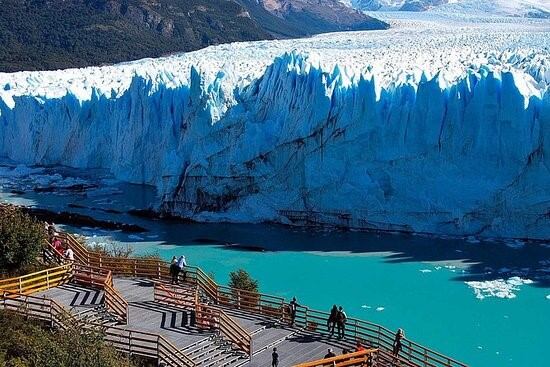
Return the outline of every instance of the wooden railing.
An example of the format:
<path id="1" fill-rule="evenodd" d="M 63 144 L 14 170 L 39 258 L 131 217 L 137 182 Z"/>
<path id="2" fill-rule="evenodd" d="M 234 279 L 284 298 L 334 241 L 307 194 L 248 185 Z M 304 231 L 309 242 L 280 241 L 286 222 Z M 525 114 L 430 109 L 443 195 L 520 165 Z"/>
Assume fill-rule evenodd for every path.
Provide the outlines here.
<path id="1" fill-rule="evenodd" d="M 360 366 L 364 366 L 371 365 L 368 361 L 375 361 L 378 349 L 373 348 L 360 351 L 346 354 L 334 357 L 317 360 L 299 364 L 293 366 L 295 367 L 337 367 Z"/>
<path id="2" fill-rule="evenodd" d="M 4 291 L 0 295 L 0 308 L 18 313 L 25 317 L 39 320 L 50 323 L 51 326 L 66 329 L 73 327 L 98 331 L 102 334 L 105 340 L 119 351 L 132 355 L 139 355 L 155 359 L 170 366 L 181 367 L 195 367 L 196 365 L 186 354 L 180 351 L 170 342 L 160 335 L 122 328 L 92 323 L 81 322 L 60 305 L 53 300 Z"/>
<path id="3" fill-rule="evenodd" d="M 73 268 L 73 281 L 94 288 L 98 288 L 104 291 L 104 299 L 107 310 L 114 314 L 122 323 L 127 323 L 128 317 L 128 303 L 113 286 L 112 274 L 110 270 L 74 263 Z"/>
<path id="4" fill-rule="evenodd" d="M 232 343 L 235 347 L 244 352 L 250 357 L 252 356 L 252 339 L 251 335 L 220 308 L 203 304 L 196 304 L 196 326 L 203 329 L 219 331 L 222 337 Z"/>
<path id="5" fill-rule="evenodd" d="M 253 293 L 219 285 L 199 268 L 188 265 L 186 269 L 187 277 L 186 282 L 197 285 L 199 290 L 211 299 L 214 304 L 231 308 L 248 311 L 275 318 L 284 322 L 289 322 L 288 304 L 284 298 L 270 295 Z M 73 250 L 77 261 L 90 265 L 111 270 L 113 275 L 136 277 L 142 277 L 164 281 L 169 281 L 169 263 L 161 260 L 133 258 L 117 258 L 106 256 L 100 253 L 89 251 L 70 234 L 60 234 Z M 353 340 L 361 340 L 367 345 L 378 349 L 391 355 L 395 333 L 380 325 L 358 319 L 350 318 L 346 324 L 346 338 Z M 403 339 L 400 360 L 404 361 L 417 367 L 468 367 L 462 363 L 407 339 Z M 297 312 L 295 324 L 315 333 L 327 335 L 328 331 L 326 327 L 329 313 L 311 309 L 307 307 L 299 306 Z"/>
<path id="6" fill-rule="evenodd" d="M 68 264 L 40 271 L 15 278 L 0 280 L 0 290 L 8 291 L 23 294 L 31 294 L 45 290 L 67 283 L 71 279 L 72 273 L 72 266 Z"/>
<path id="7" fill-rule="evenodd" d="M 191 288 L 174 285 L 169 285 L 158 282 L 154 282 L 154 300 L 158 302 L 164 303 L 179 307 L 190 310 L 195 310 L 196 305 L 199 303 L 198 298 L 198 287 Z"/>

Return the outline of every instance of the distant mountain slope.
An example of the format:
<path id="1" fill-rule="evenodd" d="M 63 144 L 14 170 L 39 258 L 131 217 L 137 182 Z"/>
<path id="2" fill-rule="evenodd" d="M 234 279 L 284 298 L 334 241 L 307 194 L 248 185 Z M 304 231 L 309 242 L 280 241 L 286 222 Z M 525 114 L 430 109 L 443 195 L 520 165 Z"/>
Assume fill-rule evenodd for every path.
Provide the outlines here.
<path id="1" fill-rule="evenodd" d="M 546 18 L 550 17 L 550 0 L 350 0 L 351 6 L 357 9 L 368 11 L 423 11 L 456 12 L 476 14 L 481 13 L 493 15 Z"/>
<path id="2" fill-rule="evenodd" d="M 249 9 L 253 18 L 257 20 L 264 28 L 276 36 L 302 36 L 320 33 L 339 31 L 385 29 L 388 25 L 361 12 L 353 9 L 336 0 L 240 0 L 243 5 Z M 291 29 L 294 34 L 289 34 Z M 283 23 L 283 28 L 279 25 Z"/>
<path id="3" fill-rule="evenodd" d="M 148 57 L 157 57 L 169 53 L 194 50 L 213 44 L 266 39 L 277 37 L 299 37 L 318 33 L 342 30 L 362 30 L 386 28 L 386 24 L 358 11 L 345 6 L 335 0 L 269 0 L 270 3 L 280 2 L 284 11 L 270 12 L 268 6 L 251 0 L 0 0 L 0 71 L 9 72 L 23 70 L 56 69 L 113 63 Z"/>

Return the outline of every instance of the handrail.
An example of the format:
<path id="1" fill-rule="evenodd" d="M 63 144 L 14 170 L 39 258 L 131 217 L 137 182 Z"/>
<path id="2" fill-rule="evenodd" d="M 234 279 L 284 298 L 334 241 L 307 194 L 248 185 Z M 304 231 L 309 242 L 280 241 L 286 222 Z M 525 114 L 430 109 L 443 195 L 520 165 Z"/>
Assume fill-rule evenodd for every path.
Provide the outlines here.
<path id="1" fill-rule="evenodd" d="M 70 264 L 63 265 L 24 275 L 23 276 L 0 280 L 0 290 L 16 292 L 23 294 L 32 294 L 67 283 L 71 279 L 72 273 L 72 265 Z"/>
<path id="2" fill-rule="evenodd" d="M 198 288 L 191 289 L 187 289 L 176 285 L 171 285 L 165 284 L 158 282 L 154 282 L 154 300 L 158 302 L 165 303 L 187 309 L 194 309 L 197 303 L 199 303 L 198 298 Z"/>
<path id="3" fill-rule="evenodd" d="M 372 348 L 350 353 L 328 358 L 321 359 L 309 362 L 297 364 L 292 367 L 311 367 L 334 366 L 338 367 L 345 366 L 363 366 L 367 361 L 369 357 L 378 352 L 378 348 Z"/>
<path id="4" fill-rule="evenodd" d="M 91 287 L 99 288 L 104 291 L 104 302 L 107 309 L 118 317 L 121 322 L 127 323 L 128 317 L 128 303 L 113 286 L 112 274 L 110 270 L 103 269 L 86 265 L 78 264 L 74 264 L 74 273 L 73 278 L 75 282 L 81 283 Z"/>
<path id="5" fill-rule="evenodd" d="M 213 329 L 219 331 L 222 335 L 224 337 L 238 348 L 246 353 L 250 358 L 252 355 L 252 337 L 248 332 L 221 309 L 213 306 L 202 304 L 196 304 L 196 318 L 197 326 L 206 329 Z"/>
<path id="6" fill-rule="evenodd" d="M 207 296 L 216 304 L 232 308 L 245 310 L 276 318 L 284 322 L 288 322 L 290 317 L 288 310 L 288 304 L 284 298 L 265 294 L 255 293 L 220 285 L 213 280 L 198 267 L 187 266 L 187 282 L 196 284 L 201 292 Z M 77 261 L 90 265 L 111 270 L 114 275 L 151 278 L 166 281 L 170 280 L 169 263 L 161 260 L 110 257 L 87 249 L 70 234 L 61 234 L 66 241 L 73 250 Z M 391 353 L 395 333 L 380 325 L 357 319 L 349 318 L 346 328 L 346 335 L 356 340 L 363 340 L 365 344 Z M 462 363 L 407 339 L 403 339 L 402 358 L 415 366 L 430 367 L 468 367 Z M 327 327 L 319 327 L 326 324 L 329 314 L 325 312 L 299 306 L 297 312 L 295 323 L 310 331 L 322 334 L 328 334 Z"/>
<path id="7" fill-rule="evenodd" d="M 129 354 L 137 354 L 156 359 L 171 366 L 182 367 L 196 367 L 195 363 L 189 357 L 161 335 L 124 328 L 80 321 L 63 307 L 53 300 L 46 298 L 35 297 L 6 291 L 0 292 L 0 308 L 13 311 L 22 314 L 26 317 L 49 321 L 51 325 L 64 329 L 72 327 L 87 328 L 92 328 L 100 330 L 106 341 L 119 351 Z"/>

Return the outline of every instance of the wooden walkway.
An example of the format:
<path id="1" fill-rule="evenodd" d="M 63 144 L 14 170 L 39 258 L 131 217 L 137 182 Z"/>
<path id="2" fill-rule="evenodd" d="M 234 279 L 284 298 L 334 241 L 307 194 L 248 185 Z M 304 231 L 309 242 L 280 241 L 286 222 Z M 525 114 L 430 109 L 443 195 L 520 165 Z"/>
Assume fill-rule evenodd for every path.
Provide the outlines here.
<path id="1" fill-rule="evenodd" d="M 226 313 L 252 336 L 252 346 L 253 354 L 251 359 L 241 353 L 221 353 L 219 348 L 214 348 L 216 333 L 203 330 L 186 325 L 188 321 L 182 308 L 164 304 L 154 300 L 154 283 L 149 279 L 115 278 L 114 286 L 128 303 L 128 318 L 127 325 L 119 325 L 119 327 L 162 335 L 179 349 L 186 353 L 200 366 L 245 366 L 258 367 L 271 365 L 271 355 L 273 347 L 277 347 L 280 358 L 281 367 L 322 358 L 331 347 L 338 355 L 344 347 L 351 348 L 353 342 L 332 340 L 280 323 L 275 319 L 240 310 L 225 308 Z M 64 306 L 75 315 L 81 315 L 87 311 L 101 306 L 104 294 L 101 290 L 69 283 L 36 294 L 36 296 L 49 298 Z M 218 363 L 217 359 L 207 359 L 209 353 L 223 360 Z M 194 359 L 193 351 L 199 349 Z"/>
<path id="2" fill-rule="evenodd" d="M 379 367 L 401 366 L 408 367 L 468 367 L 462 363 L 405 338 L 401 339 L 402 349 L 397 357 L 391 354 L 395 332 L 375 323 L 350 317 L 347 320 L 346 335 L 342 341 L 329 337 L 325 322 L 330 314 L 299 305 L 296 310 L 296 327 L 289 327 L 289 303 L 281 297 L 242 290 L 218 284 L 199 268 L 190 266 L 186 268 L 186 282 L 177 287 L 170 284 L 169 264 L 161 260 L 151 259 L 111 257 L 87 249 L 69 234 L 61 234 L 65 242 L 75 253 L 75 261 L 67 264 L 48 242 L 43 249 L 51 263 L 64 264 L 20 277 L 0 281 L 1 307 L 46 321 L 53 326 L 64 328 L 73 326 L 102 329 L 105 339 L 123 353 L 136 354 L 155 359 L 163 366 L 190 367 L 200 366 L 207 367 L 270 366 L 272 349 L 277 346 L 281 367 L 292 366 L 306 362 L 306 366 L 362 366 L 368 357 L 373 359 Z M 330 347 L 338 356 L 344 348 L 352 351 L 356 341 L 360 341 L 370 350 L 319 362 Z"/>

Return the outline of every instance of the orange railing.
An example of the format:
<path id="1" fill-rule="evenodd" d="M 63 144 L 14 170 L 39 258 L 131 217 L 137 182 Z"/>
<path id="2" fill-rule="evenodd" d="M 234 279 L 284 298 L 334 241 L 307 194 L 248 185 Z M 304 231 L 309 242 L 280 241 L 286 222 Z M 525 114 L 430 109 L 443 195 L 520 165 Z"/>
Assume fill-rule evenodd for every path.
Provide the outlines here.
<path id="1" fill-rule="evenodd" d="M 104 294 L 105 305 L 110 312 L 117 316 L 120 322 L 127 323 L 128 315 L 128 303 L 113 286 L 112 274 L 110 270 L 79 264 L 73 264 L 73 281 L 85 285 L 103 290 Z"/>
<path id="2" fill-rule="evenodd" d="M 154 301 L 164 303 L 190 310 L 194 310 L 196 306 L 199 302 L 198 297 L 198 287 L 190 288 L 164 284 L 155 281 L 154 286 Z"/>
<path id="3" fill-rule="evenodd" d="M 129 355 L 139 355 L 149 358 L 153 358 L 169 366 L 182 367 L 195 367 L 196 365 L 189 357 L 161 335 L 123 328 L 79 321 L 63 307 L 53 300 L 3 291 L 0 295 L 0 308 L 18 313 L 26 317 L 51 323 L 52 326 L 67 329 L 71 327 L 78 327 L 82 329 L 92 329 L 100 331 L 106 341 L 118 350 Z"/>
<path id="4" fill-rule="evenodd" d="M 72 276 L 72 268 L 71 264 L 67 264 L 56 267 L 40 271 L 14 278 L 0 280 L 0 290 L 8 291 L 23 294 L 32 294 L 58 286 L 69 282 Z"/>
<path id="5" fill-rule="evenodd" d="M 284 298 L 265 294 L 254 293 L 219 285 L 207 275 L 198 267 L 188 266 L 186 283 L 193 284 L 216 305 L 252 312 L 277 319 L 285 322 L 289 322 L 288 304 Z M 169 263 L 161 260 L 133 258 L 116 258 L 88 250 L 70 234 L 61 234 L 66 241 L 73 250 L 77 261 L 103 269 L 110 269 L 113 275 L 136 277 L 142 277 L 164 281 L 169 281 Z M 391 355 L 395 333 L 380 325 L 357 319 L 349 318 L 346 327 L 346 339 L 360 340 L 370 347 L 379 349 L 381 355 L 385 354 Z M 400 360 L 413 366 L 430 367 L 467 367 L 462 363 L 407 339 L 402 339 L 402 350 L 400 354 Z M 311 332 L 327 335 L 328 331 L 326 326 L 329 313 L 299 306 L 297 312 L 295 324 Z"/>
<path id="6" fill-rule="evenodd" d="M 221 309 L 217 307 L 203 304 L 196 304 L 196 326 L 202 329 L 206 329 L 219 331 L 223 338 L 229 341 L 239 349 L 245 352 L 250 358 L 252 355 L 252 338 L 250 334 L 229 316 Z"/>
<path id="7" fill-rule="evenodd" d="M 360 366 L 364 366 L 371 365 L 371 362 L 375 361 L 378 349 L 372 348 L 361 351 L 345 354 L 339 356 L 317 360 L 299 364 L 293 366 L 295 367 L 337 367 Z"/>

